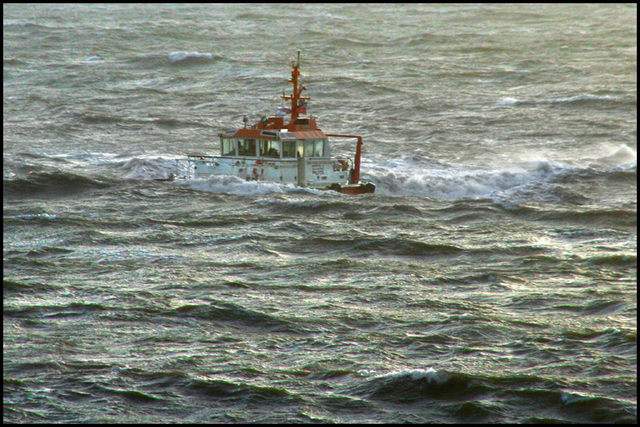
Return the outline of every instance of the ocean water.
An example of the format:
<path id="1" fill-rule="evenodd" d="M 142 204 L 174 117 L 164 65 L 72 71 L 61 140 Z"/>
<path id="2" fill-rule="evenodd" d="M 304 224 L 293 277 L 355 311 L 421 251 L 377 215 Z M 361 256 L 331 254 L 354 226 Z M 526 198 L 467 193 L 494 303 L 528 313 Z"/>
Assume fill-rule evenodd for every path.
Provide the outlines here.
<path id="1" fill-rule="evenodd" d="M 3 10 L 3 421 L 8 422 L 146 422 L 277 423 L 514 422 L 637 423 L 637 5 L 627 5 L 383 5 L 302 4 L 212 5 L 4 5 Z M 310 109 L 325 132 L 364 136 L 362 179 L 376 183 L 376 194 L 354 196 L 223 177 L 200 180 L 155 181 L 179 171 L 180 160 L 189 152 L 218 153 L 217 133 L 274 113 L 298 48 Z M 335 142 L 334 154 L 354 154 L 353 142 Z"/>

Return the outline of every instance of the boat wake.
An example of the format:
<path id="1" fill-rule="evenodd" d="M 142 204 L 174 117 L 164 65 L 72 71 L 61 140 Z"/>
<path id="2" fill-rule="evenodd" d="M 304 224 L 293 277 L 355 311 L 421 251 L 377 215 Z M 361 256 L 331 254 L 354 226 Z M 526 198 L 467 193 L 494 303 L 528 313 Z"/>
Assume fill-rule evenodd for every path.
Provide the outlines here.
<path id="1" fill-rule="evenodd" d="M 518 161 L 499 167 L 474 167 L 445 165 L 418 155 L 408 156 L 401 159 L 388 160 L 383 163 L 365 163 L 363 176 L 376 184 L 378 193 L 382 195 L 428 197 L 437 199 L 484 198 L 499 200 L 541 202 L 556 202 L 582 204 L 589 200 L 588 195 L 578 193 L 576 183 L 587 183 L 594 180 L 625 179 L 635 180 L 637 175 L 637 162 L 635 150 L 623 145 L 614 152 L 597 157 L 586 158 L 579 160 L 579 166 L 545 159 L 530 161 Z"/>
<path id="2" fill-rule="evenodd" d="M 398 161 L 389 162 L 385 165 L 376 167 L 369 171 L 368 177 L 376 184 L 380 194 L 400 196 L 406 196 L 429 197 L 439 199 L 480 198 L 501 199 L 527 198 L 535 193 L 548 193 L 551 189 L 551 181 L 560 174 L 565 173 L 567 169 L 557 164 L 547 161 L 539 161 L 532 165 L 514 165 L 499 169 L 473 169 L 462 167 L 435 168 L 426 169 L 409 158 Z"/>
<path id="3" fill-rule="evenodd" d="M 247 196 L 260 195 L 271 193 L 284 193 L 297 190 L 293 186 L 269 182 L 253 181 L 247 181 L 235 176 L 221 175 L 215 175 L 205 179 L 188 179 L 183 181 L 179 181 L 179 184 L 186 185 L 198 190 L 203 191 L 217 193 L 228 193 Z"/>

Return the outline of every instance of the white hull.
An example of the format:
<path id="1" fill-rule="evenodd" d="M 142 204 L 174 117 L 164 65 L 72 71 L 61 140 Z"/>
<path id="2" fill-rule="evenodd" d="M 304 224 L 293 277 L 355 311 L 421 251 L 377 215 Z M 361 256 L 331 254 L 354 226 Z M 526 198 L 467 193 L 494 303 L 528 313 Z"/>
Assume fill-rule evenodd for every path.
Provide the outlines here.
<path id="1" fill-rule="evenodd" d="M 343 186 L 348 186 L 350 162 L 346 160 L 332 158 L 302 157 L 287 159 L 251 158 L 240 156 L 224 156 L 196 155 L 192 154 L 187 157 L 189 168 L 189 175 L 194 178 L 207 178 L 213 175 L 224 175 L 235 176 L 248 181 L 262 181 L 295 185 L 303 187 L 309 187 L 321 189 L 329 189 L 334 183 Z"/>

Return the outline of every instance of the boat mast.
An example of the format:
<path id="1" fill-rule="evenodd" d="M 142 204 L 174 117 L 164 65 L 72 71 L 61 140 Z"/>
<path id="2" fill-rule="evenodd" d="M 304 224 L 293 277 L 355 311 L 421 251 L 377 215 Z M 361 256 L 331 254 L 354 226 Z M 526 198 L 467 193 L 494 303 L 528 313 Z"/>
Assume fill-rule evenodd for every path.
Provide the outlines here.
<path id="1" fill-rule="evenodd" d="M 292 78 L 287 80 L 293 84 L 293 93 L 290 95 L 284 95 L 280 96 L 284 99 L 291 100 L 291 119 L 290 124 L 294 122 L 298 117 L 298 109 L 300 106 L 300 101 L 310 99 L 310 97 L 306 97 L 300 96 L 303 90 L 307 89 L 303 86 L 298 87 L 298 77 L 300 74 L 299 70 L 300 62 L 300 49 L 297 52 L 297 59 L 294 63 L 292 60 Z"/>

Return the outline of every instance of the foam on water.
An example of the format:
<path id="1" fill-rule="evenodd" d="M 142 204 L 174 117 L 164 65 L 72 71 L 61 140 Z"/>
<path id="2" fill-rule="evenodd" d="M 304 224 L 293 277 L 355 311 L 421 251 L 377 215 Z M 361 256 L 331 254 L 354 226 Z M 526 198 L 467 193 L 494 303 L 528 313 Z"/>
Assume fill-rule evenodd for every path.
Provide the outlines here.
<path id="1" fill-rule="evenodd" d="M 609 149 L 601 156 L 594 158 L 585 159 L 590 161 L 593 166 L 609 166 L 627 168 L 637 166 L 637 155 L 636 151 L 626 145 L 619 146 L 614 146 Z"/>
<path id="2" fill-rule="evenodd" d="M 425 370 L 420 369 L 414 370 L 402 371 L 381 375 L 375 378 L 395 380 L 408 379 L 415 381 L 426 380 L 430 384 L 434 384 L 441 385 L 445 383 L 451 378 L 446 372 L 440 372 L 430 367 Z"/>
<path id="3" fill-rule="evenodd" d="M 587 94 L 586 95 L 582 95 L 565 98 L 537 99 L 529 99 L 521 100 L 516 98 L 508 97 L 504 98 L 495 104 L 499 106 L 509 106 L 533 104 L 557 104 L 581 102 L 600 101 L 610 102 L 619 100 L 617 97 L 607 96 L 599 96 Z"/>
<path id="4" fill-rule="evenodd" d="M 173 63 L 177 63 L 185 61 L 204 62 L 211 61 L 215 58 L 211 53 L 189 52 L 174 52 L 168 55 L 169 60 Z"/>
<path id="5" fill-rule="evenodd" d="M 566 169 L 562 166 L 547 160 L 541 160 L 534 162 L 517 163 L 498 169 L 477 169 L 461 167 L 433 167 L 417 164 L 409 158 L 399 160 L 392 160 L 383 165 L 374 166 L 368 173 L 376 183 L 378 193 L 389 195 L 433 197 L 440 199 L 471 198 L 497 198 L 507 196 L 524 186 L 548 181 Z"/>
<path id="6" fill-rule="evenodd" d="M 255 181 L 246 181 L 238 177 L 222 175 L 218 176 L 212 176 L 207 179 L 190 179 L 180 183 L 199 190 L 216 193 L 230 193 L 240 195 L 260 195 L 270 193 L 286 193 L 285 186 L 276 183 Z"/>
<path id="7" fill-rule="evenodd" d="M 594 167 L 616 168 L 635 167 L 636 155 L 635 150 L 623 145 L 614 152 L 595 158 L 583 158 L 576 161 L 586 166 L 573 166 L 528 153 L 525 160 L 516 160 L 500 167 L 459 167 L 448 165 L 417 155 L 377 162 L 368 161 L 363 163 L 362 173 L 364 181 L 372 181 L 377 185 L 376 193 L 387 196 L 431 197 L 436 199 L 487 198 L 499 201 L 578 202 L 585 201 L 584 196 L 566 191 L 557 181 L 562 178 L 575 177 L 589 177 L 599 173 Z M 180 158 L 162 157 L 140 157 L 122 158 L 107 154 L 94 153 L 83 155 L 81 161 L 88 161 L 92 164 L 117 164 L 124 173 L 121 178 L 133 180 L 164 180 L 173 177 L 183 177 L 187 174 L 184 163 Z M 189 186 L 202 191 L 243 195 L 257 195 L 269 193 L 285 193 L 299 191 L 321 194 L 328 194 L 324 191 L 297 187 L 291 184 L 256 181 L 246 181 L 238 177 L 221 175 L 203 179 L 186 180 Z"/>
<path id="8" fill-rule="evenodd" d="M 155 158 L 132 158 L 124 163 L 120 168 L 127 173 L 123 177 L 124 179 L 141 180 L 167 179 L 176 174 L 177 169 L 177 165 L 175 161 L 159 157 Z"/>

